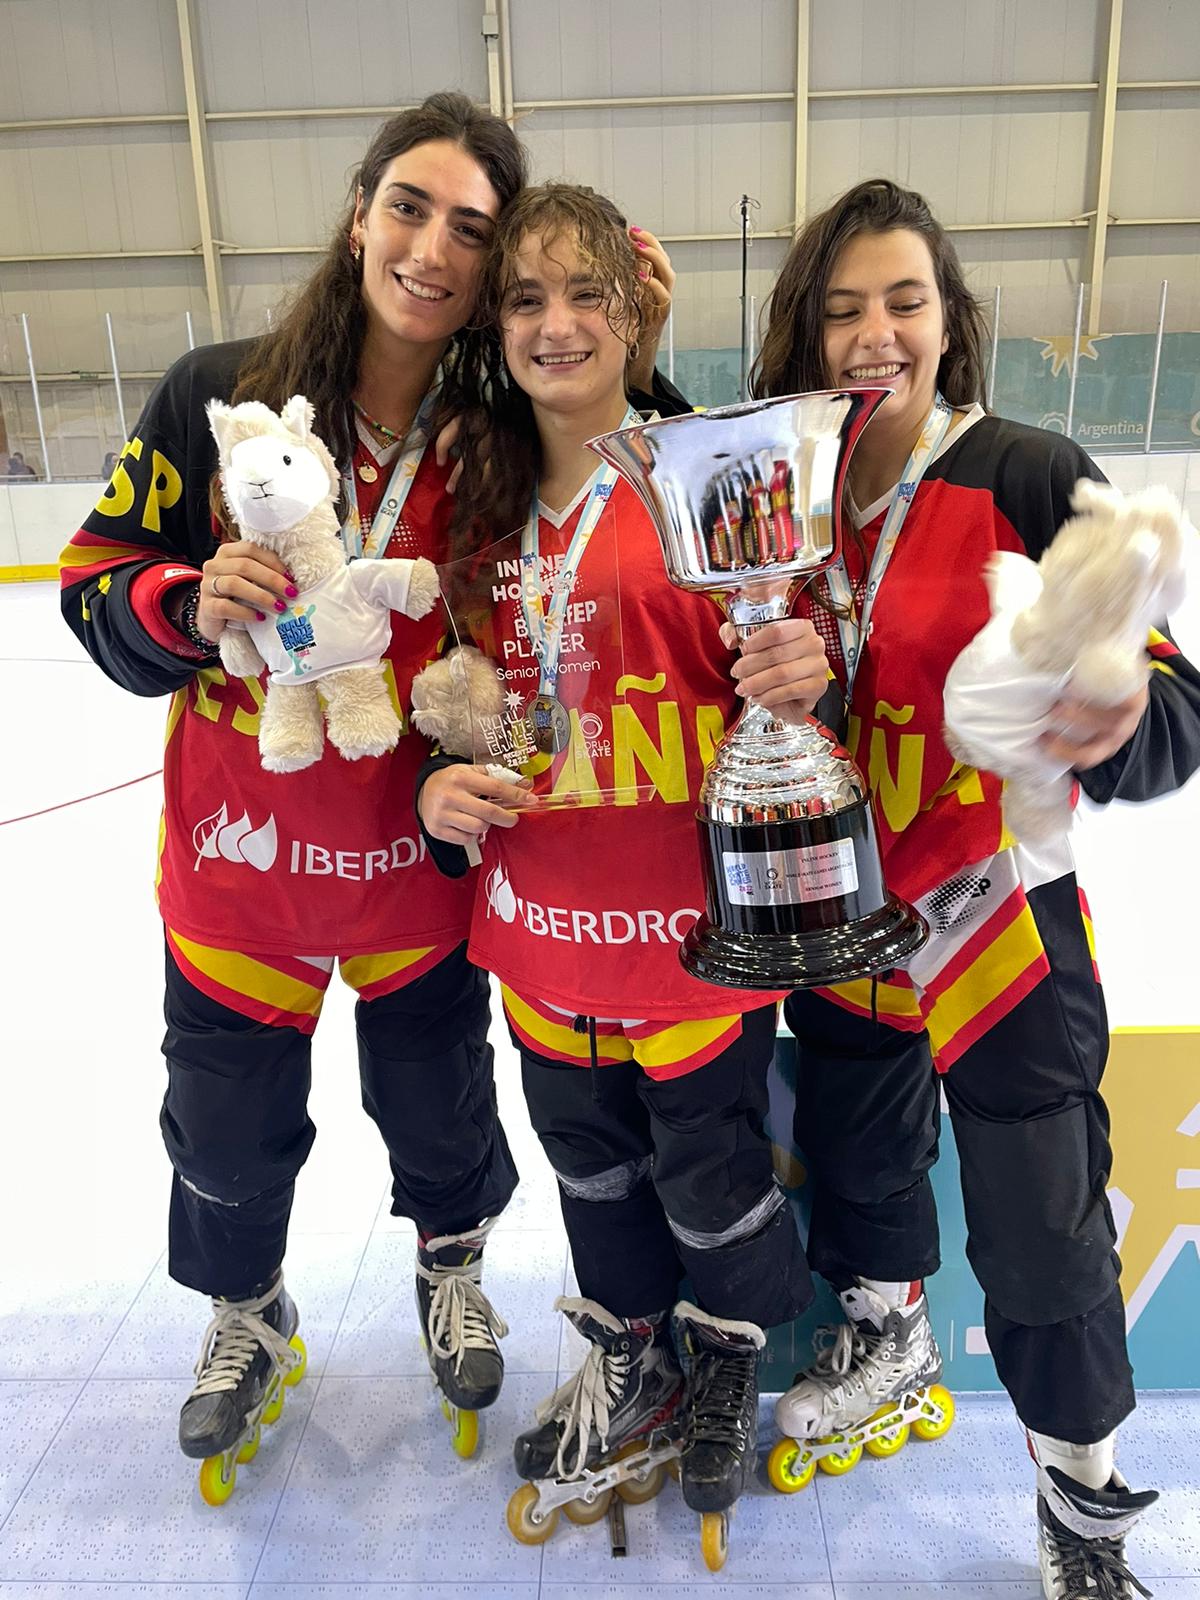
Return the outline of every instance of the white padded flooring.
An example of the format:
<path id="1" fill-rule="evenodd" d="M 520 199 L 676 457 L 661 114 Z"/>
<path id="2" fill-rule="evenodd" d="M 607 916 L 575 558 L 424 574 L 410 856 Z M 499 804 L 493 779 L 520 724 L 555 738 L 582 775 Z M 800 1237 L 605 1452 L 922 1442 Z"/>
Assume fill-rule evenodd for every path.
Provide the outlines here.
<path id="1" fill-rule="evenodd" d="M 628 1600 L 709 1595 L 719 1600 L 1031 1600 L 1037 1596 L 1032 1470 L 1010 1409 L 1000 1397 L 962 1397 L 952 1434 L 783 1499 L 760 1482 L 736 1511 L 727 1568 L 712 1578 L 701 1563 L 697 1521 L 670 1482 L 653 1504 L 627 1509 L 629 1556 L 613 1560 L 604 1528 L 563 1525 L 542 1549 L 516 1545 L 503 1521 L 512 1488 L 511 1441 L 576 1357 L 551 1303 L 573 1287 L 552 1177 L 527 1123 L 513 1051 L 495 1029 L 502 1114 L 524 1181 L 487 1245 L 487 1287 L 513 1330 L 505 1345 L 509 1374 L 474 1461 L 454 1457 L 414 1331 L 411 1224 L 388 1215 L 385 1153 L 358 1102 L 350 995 L 335 977 L 315 1043 L 312 1107 L 319 1138 L 298 1186 L 287 1267 L 311 1366 L 222 1510 L 203 1505 L 174 1433 L 209 1310 L 166 1276 L 164 1253 L 168 1168 L 159 1137 L 162 937 L 149 893 L 159 798 L 154 780 L 0 829 L 5 990 L 0 1182 L 0 1600 L 578 1600 Z M 21 710 L 0 779 L 0 820 L 121 783 L 159 766 L 164 703 L 137 701 L 103 682 L 62 627 L 50 585 L 0 587 L 0 694 Z M 1134 1570 L 1161 1600 L 1200 1600 L 1200 1395 L 1149 1395 L 1122 1435 L 1120 1465 L 1134 1484 L 1164 1491 L 1131 1545 Z M 1137 917 L 1104 917 L 1098 903 L 1116 891 L 1089 883 L 1108 957 L 1114 1021 L 1171 1021 L 1195 990 L 1160 970 L 1149 979 Z M 764 1405 L 764 1445 L 774 1437 Z"/>

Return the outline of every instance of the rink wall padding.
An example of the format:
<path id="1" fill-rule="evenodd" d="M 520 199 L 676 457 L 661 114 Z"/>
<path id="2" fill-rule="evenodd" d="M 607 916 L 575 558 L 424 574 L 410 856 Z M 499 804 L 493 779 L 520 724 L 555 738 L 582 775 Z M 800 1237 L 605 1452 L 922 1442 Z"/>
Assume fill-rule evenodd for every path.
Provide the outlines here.
<path id="1" fill-rule="evenodd" d="M 1140 1389 L 1200 1388 L 1200 1032 L 1200 1028 L 1116 1029 L 1104 1084 L 1113 1124 L 1114 1168 L 1109 1193 L 1117 1225 L 1135 1379 Z M 949 1118 L 943 1107 L 941 1155 L 932 1175 L 941 1226 L 943 1268 L 929 1282 L 931 1316 L 946 1363 L 946 1383 L 958 1392 L 1000 1389 L 983 1330 L 983 1297 L 967 1263 L 957 1154 Z M 791 1036 L 780 1035 L 772 1072 L 768 1128 L 775 1150 L 777 1169 L 805 1234 L 808 1212 L 805 1157 L 792 1138 L 794 1054 Z M 770 1333 L 763 1390 L 780 1391 L 811 1358 L 813 1332 L 820 1323 L 840 1320 L 840 1307 L 826 1285 L 818 1279 L 818 1300 L 802 1320 Z"/>

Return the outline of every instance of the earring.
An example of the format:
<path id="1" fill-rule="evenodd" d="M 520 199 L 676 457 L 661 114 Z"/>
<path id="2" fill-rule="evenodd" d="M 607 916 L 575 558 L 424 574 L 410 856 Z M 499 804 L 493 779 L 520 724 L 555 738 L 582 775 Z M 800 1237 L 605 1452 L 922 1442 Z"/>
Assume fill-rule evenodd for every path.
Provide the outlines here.
<path id="1" fill-rule="evenodd" d="M 349 247 L 352 260 L 356 265 L 360 261 L 362 253 L 360 242 L 355 234 L 352 231 L 349 236 Z"/>
<path id="2" fill-rule="evenodd" d="M 628 348 L 628 361 L 635 361 L 639 355 L 640 347 L 639 343 L 636 339 Z"/>

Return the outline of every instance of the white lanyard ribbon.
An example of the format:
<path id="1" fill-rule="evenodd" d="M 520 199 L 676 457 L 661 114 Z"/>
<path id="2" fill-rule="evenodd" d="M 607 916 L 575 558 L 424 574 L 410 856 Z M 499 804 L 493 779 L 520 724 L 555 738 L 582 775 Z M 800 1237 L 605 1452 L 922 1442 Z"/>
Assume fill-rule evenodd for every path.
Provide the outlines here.
<path id="1" fill-rule="evenodd" d="M 842 558 L 826 572 L 832 599 L 844 614 L 836 618 L 846 669 L 846 699 L 849 703 L 858 669 L 869 638 L 871 613 L 921 479 L 945 437 L 954 411 L 938 394 L 892 498 L 869 569 L 860 612 L 856 615 L 854 594 Z"/>
<path id="2" fill-rule="evenodd" d="M 538 488 L 535 484 L 530 518 L 522 535 L 521 550 L 521 603 L 526 630 L 540 670 L 539 694 L 554 696 L 565 617 L 573 585 L 585 552 L 619 476 L 615 468 L 605 463 L 599 470 L 577 523 L 562 564 L 549 580 L 551 595 L 548 609 L 544 602 L 538 538 L 539 512 Z M 637 412 L 629 408 L 620 426 L 624 427 L 642 420 Z"/>
<path id="3" fill-rule="evenodd" d="M 341 530 L 342 541 L 349 560 L 384 555 L 399 521 L 429 439 L 429 426 L 437 396 L 436 390 L 431 390 L 424 399 L 405 437 L 369 532 L 364 541 L 358 505 L 354 468 L 342 473 L 342 485 L 350 508 Z"/>

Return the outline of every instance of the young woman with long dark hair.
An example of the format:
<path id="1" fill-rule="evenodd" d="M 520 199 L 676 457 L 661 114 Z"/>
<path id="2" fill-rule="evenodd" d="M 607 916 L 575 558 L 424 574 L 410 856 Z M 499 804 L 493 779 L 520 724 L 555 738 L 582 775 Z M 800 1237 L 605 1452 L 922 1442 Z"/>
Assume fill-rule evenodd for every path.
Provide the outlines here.
<path id="1" fill-rule="evenodd" d="M 500 213 L 525 183 L 525 154 L 509 127 L 458 93 L 440 93 L 382 125 L 368 147 L 324 259 L 270 334 L 185 355 L 152 394 L 101 501 L 63 553 L 63 614 L 103 672 L 137 695 L 170 694 L 157 895 L 166 930 L 167 1089 L 161 1123 L 173 1167 L 169 1269 L 176 1281 L 213 1297 L 213 1316 L 179 1426 L 184 1454 L 202 1459 L 201 1492 L 218 1501 L 231 1491 L 235 1455 L 252 1451 L 256 1423 L 284 1375 L 297 1376 L 296 1313 L 281 1272 L 295 1180 L 315 1136 L 306 1108 L 311 1038 L 335 962 L 359 996 L 356 1015 L 363 1102 L 390 1154 L 394 1214 L 412 1217 L 418 1228 L 416 1282 L 422 1333 L 437 1382 L 457 1415 L 456 1447 L 473 1449 L 473 1412 L 496 1399 L 504 1369 L 496 1338 L 506 1330 L 480 1287 L 482 1243 L 518 1179 L 494 1105 L 487 977 L 465 959 L 472 887 L 445 880 L 428 860 L 412 815 L 413 782 L 429 748 L 407 725 L 393 754 L 349 763 L 331 749 L 315 767 L 286 777 L 262 771 L 255 735 L 264 694 L 257 680 L 228 680 L 217 662 L 217 642 L 228 623 L 285 613 L 297 590 L 275 557 L 217 524 L 216 449 L 203 408 L 210 399 L 282 403 L 303 392 L 343 475 L 342 538 L 350 555 L 443 557 L 452 500 L 433 442 L 442 420 L 481 400 L 462 371 L 463 329 L 474 313 L 478 278 Z M 385 666 L 402 711 L 413 676 L 437 651 L 444 624 L 437 609 L 419 624 L 396 618 Z M 640 236 L 643 282 L 659 264 L 658 307 L 668 297 L 669 271 L 652 236 Z"/>
<path id="2" fill-rule="evenodd" d="M 867 384 L 895 391 L 866 429 L 849 466 L 852 539 L 809 612 L 824 635 L 837 682 L 817 714 L 839 718 L 874 791 L 889 886 L 923 911 L 933 936 L 905 973 L 790 996 L 783 1011 L 797 1041 L 796 1129 L 815 1181 L 809 1260 L 840 1292 L 849 1320 L 777 1407 L 781 1430 L 802 1443 L 847 1431 L 941 1373 L 921 1281 L 939 1265 L 937 1228 L 928 1175 L 938 1144 L 938 1067 L 959 1148 L 970 1261 L 985 1291 L 987 1336 L 998 1371 L 1026 1428 L 1037 1469 L 1040 1557 L 1046 1597 L 1144 1592 L 1125 1568 L 1123 1536 L 1155 1494 L 1131 1492 L 1113 1465 L 1115 1429 L 1134 1407 L 1112 1213 L 1104 1191 L 1112 1162 L 1100 1085 L 1109 1040 L 1087 913 L 1065 835 L 1034 851 L 1003 829 L 1000 779 L 957 763 L 943 741 L 942 692 L 949 667 L 990 615 L 983 569 L 997 549 L 1039 558 L 1069 514 L 1076 480 L 1102 476 L 1084 452 L 1064 437 L 989 416 L 983 409 L 985 328 L 949 239 L 919 195 L 878 179 L 858 185 L 803 227 L 779 276 L 753 381 L 758 396 Z M 1047 742 L 1093 800 L 1144 799 L 1175 789 L 1200 763 L 1200 677 L 1163 631 L 1149 641 L 1145 685 L 1115 708 L 1062 701 Z"/>

